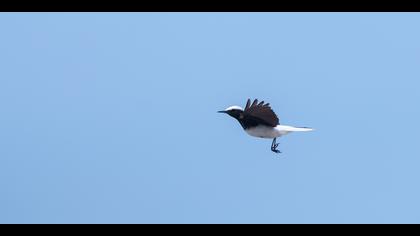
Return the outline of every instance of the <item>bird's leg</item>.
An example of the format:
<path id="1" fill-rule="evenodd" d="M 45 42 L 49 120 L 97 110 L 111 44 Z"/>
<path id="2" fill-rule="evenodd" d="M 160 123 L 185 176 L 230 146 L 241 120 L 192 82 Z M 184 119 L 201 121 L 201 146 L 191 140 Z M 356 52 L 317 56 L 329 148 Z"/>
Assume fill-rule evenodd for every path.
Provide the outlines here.
<path id="1" fill-rule="evenodd" d="M 276 143 L 276 138 L 274 138 L 272 143 L 271 150 L 272 151 L 276 153 L 282 153 L 277 149 L 276 148 L 278 147 L 279 143 Z"/>

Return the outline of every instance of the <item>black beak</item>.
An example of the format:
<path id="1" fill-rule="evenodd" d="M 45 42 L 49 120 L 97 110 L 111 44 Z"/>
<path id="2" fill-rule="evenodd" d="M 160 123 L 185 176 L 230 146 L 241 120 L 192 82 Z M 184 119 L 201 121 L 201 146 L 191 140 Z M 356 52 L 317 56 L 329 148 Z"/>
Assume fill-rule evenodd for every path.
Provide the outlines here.
<path id="1" fill-rule="evenodd" d="M 228 113 L 226 111 L 222 110 L 223 111 L 218 111 L 218 113 Z"/>

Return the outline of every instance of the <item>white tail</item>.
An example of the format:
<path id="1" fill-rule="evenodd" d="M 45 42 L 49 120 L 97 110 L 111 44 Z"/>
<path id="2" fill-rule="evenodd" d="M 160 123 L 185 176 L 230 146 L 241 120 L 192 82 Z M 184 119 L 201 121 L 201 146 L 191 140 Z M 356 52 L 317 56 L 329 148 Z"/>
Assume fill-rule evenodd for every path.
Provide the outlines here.
<path id="1" fill-rule="evenodd" d="M 277 129 L 280 131 L 292 132 L 299 131 L 297 132 L 302 131 L 313 131 L 314 129 L 306 127 L 297 127 L 282 125 L 277 125 L 276 128 Z"/>
<path id="2" fill-rule="evenodd" d="M 309 131 L 313 131 L 314 129 L 306 127 L 292 127 L 292 131 L 304 131 L 302 132 Z"/>

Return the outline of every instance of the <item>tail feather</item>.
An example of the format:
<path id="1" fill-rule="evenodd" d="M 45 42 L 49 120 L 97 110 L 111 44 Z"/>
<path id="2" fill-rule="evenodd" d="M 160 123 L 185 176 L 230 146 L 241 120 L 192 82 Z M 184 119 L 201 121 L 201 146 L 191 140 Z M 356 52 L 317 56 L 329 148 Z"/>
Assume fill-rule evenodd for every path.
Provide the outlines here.
<path id="1" fill-rule="evenodd" d="M 305 127 L 297 127 L 282 125 L 278 125 L 276 128 L 282 131 L 291 132 L 296 132 L 294 131 L 302 132 L 311 131 L 315 130 L 313 128 Z"/>
<path id="2" fill-rule="evenodd" d="M 313 128 L 305 127 L 292 127 L 295 129 L 292 131 L 313 131 L 314 129 Z"/>

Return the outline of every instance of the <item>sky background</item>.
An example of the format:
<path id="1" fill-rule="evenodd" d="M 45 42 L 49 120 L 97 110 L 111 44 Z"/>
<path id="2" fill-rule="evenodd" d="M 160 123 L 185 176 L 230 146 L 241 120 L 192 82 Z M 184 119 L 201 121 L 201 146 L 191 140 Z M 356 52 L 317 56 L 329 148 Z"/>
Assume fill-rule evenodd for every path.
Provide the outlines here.
<path id="1" fill-rule="evenodd" d="M 0 223 L 420 223 L 420 104 L 420 13 L 1 13 L 0 21 Z M 231 105 L 244 106 L 248 97 L 268 101 L 279 117 L 281 124 L 314 127 L 316 132 L 294 133 L 279 139 L 281 154 L 270 152 L 271 140 L 249 137 L 234 118 L 215 112 Z"/>

